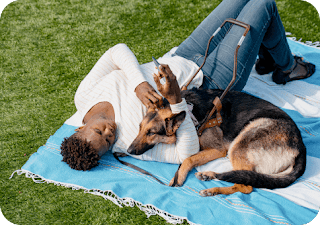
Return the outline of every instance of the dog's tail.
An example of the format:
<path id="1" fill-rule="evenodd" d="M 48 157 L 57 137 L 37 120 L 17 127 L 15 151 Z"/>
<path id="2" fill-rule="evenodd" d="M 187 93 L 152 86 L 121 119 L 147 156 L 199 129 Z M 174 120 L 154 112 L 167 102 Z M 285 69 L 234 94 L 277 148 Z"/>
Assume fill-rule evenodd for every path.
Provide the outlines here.
<path id="1" fill-rule="evenodd" d="M 229 182 L 240 184 L 249 185 L 258 188 L 266 188 L 271 189 L 280 188 L 284 188 L 292 184 L 298 178 L 303 175 L 306 165 L 306 154 L 301 153 L 296 157 L 295 164 L 291 172 L 287 174 L 281 175 L 270 175 L 258 173 L 254 171 L 244 170 L 236 170 L 228 172 L 215 174 L 217 179 Z"/>

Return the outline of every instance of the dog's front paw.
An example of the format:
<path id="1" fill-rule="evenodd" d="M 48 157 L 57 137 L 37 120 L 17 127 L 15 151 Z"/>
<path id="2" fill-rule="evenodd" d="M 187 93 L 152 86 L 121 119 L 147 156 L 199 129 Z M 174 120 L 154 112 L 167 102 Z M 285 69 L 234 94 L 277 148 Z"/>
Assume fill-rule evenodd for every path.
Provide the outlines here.
<path id="1" fill-rule="evenodd" d="M 175 186 L 174 181 L 176 179 L 172 178 L 171 181 L 170 181 L 168 186 L 173 187 L 171 186 Z"/>
<path id="2" fill-rule="evenodd" d="M 169 183 L 169 186 L 174 187 L 181 187 L 183 185 L 184 181 L 185 180 L 182 181 L 178 178 L 176 182 L 175 181 L 175 176 L 174 179 L 173 177 Z"/>
<path id="3" fill-rule="evenodd" d="M 195 176 L 200 180 L 204 181 L 208 181 L 216 178 L 216 173 L 214 172 L 209 171 L 207 172 L 199 172 L 195 173 Z"/>
<path id="4" fill-rule="evenodd" d="M 169 183 L 168 186 L 172 187 L 174 182 L 174 178 L 172 178 Z"/>

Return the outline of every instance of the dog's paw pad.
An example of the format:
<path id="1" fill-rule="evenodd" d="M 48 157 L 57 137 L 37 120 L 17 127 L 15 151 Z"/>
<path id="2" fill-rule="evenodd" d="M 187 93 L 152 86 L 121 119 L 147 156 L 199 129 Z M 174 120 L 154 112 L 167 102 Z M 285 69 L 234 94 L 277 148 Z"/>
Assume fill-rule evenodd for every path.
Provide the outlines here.
<path id="1" fill-rule="evenodd" d="M 215 196 L 217 194 L 213 192 L 212 192 L 209 190 L 202 190 L 199 192 L 200 196 L 205 197 Z"/>
<path id="2" fill-rule="evenodd" d="M 215 173 L 213 172 L 197 172 L 196 174 L 195 172 L 195 177 L 196 175 L 197 179 L 204 181 L 208 181 L 211 180 L 215 178 Z"/>
<path id="3" fill-rule="evenodd" d="M 205 181 L 207 180 L 207 176 L 206 176 L 199 172 L 200 173 L 197 173 L 195 174 L 196 178 L 200 180 Z"/>

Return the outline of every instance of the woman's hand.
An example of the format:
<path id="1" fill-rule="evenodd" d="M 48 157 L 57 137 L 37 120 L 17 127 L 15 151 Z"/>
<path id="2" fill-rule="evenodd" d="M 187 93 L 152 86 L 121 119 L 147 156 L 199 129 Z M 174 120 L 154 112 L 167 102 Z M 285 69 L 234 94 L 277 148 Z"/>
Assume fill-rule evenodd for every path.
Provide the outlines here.
<path id="1" fill-rule="evenodd" d="M 144 105 L 148 108 L 156 108 L 157 103 L 162 100 L 162 98 L 154 89 L 148 82 L 143 82 L 137 86 L 135 90 L 137 96 Z"/>
<path id="2" fill-rule="evenodd" d="M 158 91 L 167 99 L 170 104 L 176 104 L 181 102 L 182 100 L 179 86 L 175 76 L 172 72 L 168 65 L 160 65 L 159 71 L 158 75 L 154 74 L 153 75 L 154 80 L 157 86 Z M 160 80 L 163 76 L 164 77 L 166 81 L 164 84 L 161 84 Z"/>

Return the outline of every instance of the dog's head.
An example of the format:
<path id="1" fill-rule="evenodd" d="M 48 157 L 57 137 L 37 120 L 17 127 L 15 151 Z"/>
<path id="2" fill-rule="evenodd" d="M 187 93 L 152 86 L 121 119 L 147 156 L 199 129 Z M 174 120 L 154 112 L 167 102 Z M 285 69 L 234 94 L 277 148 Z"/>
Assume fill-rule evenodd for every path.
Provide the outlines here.
<path id="1" fill-rule="evenodd" d="M 161 107 L 154 109 L 149 109 L 146 114 L 144 118 L 140 124 L 139 133 L 138 135 L 129 147 L 127 151 L 130 154 L 136 155 L 140 155 L 150 149 L 154 146 L 159 143 L 171 144 L 175 143 L 176 139 L 175 133 L 184 120 L 186 115 L 186 111 L 183 111 L 178 114 L 172 114 L 169 103 L 165 99 Z"/>

